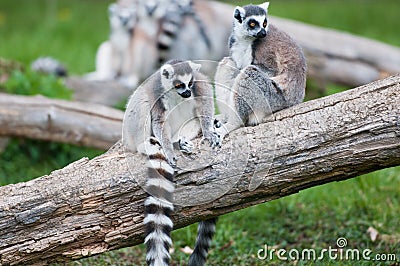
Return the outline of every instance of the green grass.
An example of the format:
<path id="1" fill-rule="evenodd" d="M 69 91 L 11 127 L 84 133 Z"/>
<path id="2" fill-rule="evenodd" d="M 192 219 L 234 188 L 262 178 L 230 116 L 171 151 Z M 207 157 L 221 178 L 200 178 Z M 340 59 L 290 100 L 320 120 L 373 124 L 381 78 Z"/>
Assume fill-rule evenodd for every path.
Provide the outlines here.
<path id="1" fill-rule="evenodd" d="M 56 143 L 52 143 L 35 140 L 12 139 L 8 145 L 6 150 L 0 153 L 0 186 L 20 182 L 27 181 L 35 177 L 47 174 L 54 170 L 59 169 L 74 161 L 83 157 L 87 157 L 92 158 L 102 153 L 102 151 L 94 149 L 78 147 L 71 145 Z"/>
<path id="2" fill-rule="evenodd" d="M 257 251 L 266 244 L 277 249 L 308 249 L 313 248 L 319 251 L 324 248 L 336 248 L 336 239 L 344 236 L 348 242 L 347 248 L 363 250 L 367 248 L 372 250 L 374 255 L 380 253 L 395 253 L 399 255 L 400 232 L 398 228 L 399 222 L 398 213 L 400 213 L 400 187 L 399 168 L 391 168 L 345 181 L 332 183 L 312 188 L 291 196 L 249 208 L 222 216 L 218 222 L 217 231 L 208 261 L 209 265 L 265 265 L 265 261 L 257 260 Z M 68 265 L 143 265 L 145 248 L 141 246 L 123 249 L 93 258 L 84 259 Z M 177 265 L 185 265 L 188 260 L 188 255 L 179 250 L 186 246 L 192 247 L 196 234 L 196 226 L 194 225 L 173 232 L 174 248 L 173 258 Z M 326 259 L 316 264 L 323 265 L 377 265 L 367 261 L 341 261 L 337 262 Z M 378 230 L 383 236 L 373 243 L 366 231 L 370 226 Z M 282 265 L 282 261 L 275 259 L 271 265 Z M 313 265 L 316 263 L 303 261 L 298 265 Z M 126 256 L 123 262 L 117 260 L 121 255 Z M 138 253 L 140 256 L 131 256 Z"/>
<path id="3" fill-rule="evenodd" d="M 37 0 L 33 1 L 17 0 L 2 0 L 0 4 L 0 56 L 20 61 L 29 65 L 34 59 L 40 56 L 52 56 L 63 62 L 72 73 L 84 73 L 94 70 L 94 59 L 96 50 L 100 43 L 108 38 L 109 26 L 107 15 L 107 6 L 112 1 L 98 0 L 87 0 L 83 1 L 75 0 L 66 1 L 56 0 Z"/>
<path id="4" fill-rule="evenodd" d="M 374 253 L 395 253 L 400 256 L 400 234 L 399 225 L 400 201 L 400 167 L 380 171 L 346 181 L 327 184 L 303 191 L 294 195 L 225 215 L 220 218 L 209 259 L 209 265 L 266 265 L 268 261 L 257 260 L 256 253 L 265 244 L 279 248 L 291 249 L 313 248 L 320 250 L 330 246 L 334 247 L 337 237 L 345 237 L 348 241 L 348 247 L 361 249 L 370 248 Z M 0 57 L 20 61 L 26 66 L 37 57 L 43 55 L 50 55 L 65 63 L 71 73 L 83 73 L 94 70 L 94 58 L 98 45 L 107 38 L 108 28 L 106 7 L 110 1 L 90 0 L 37 0 L 33 1 L 11 0 L 0 0 Z M 379 1 L 365 0 L 352 1 L 282 0 L 271 1 L 270 14 L 277 15 L 323 26 L 347 31 L 400 46 L 399 23 L 400 5 L 398 0 L 383 0 Z M 75 147 L 70 145 L 49 143 L 38 141 L 14 139 L 0 155 L 0 185 L 24 181 L 48 173 L 84 156 L 92 157 L 100 153 L 100 151 Z M 144 246 L 140 245 L 132 248 L 127 248 L 71 263 L 68 265 L 143 265 L 144 257 Z M 173 232 L 174 245 L 173 260 L 176 265 L 185 265 L 189 257 L 179 249 L 187 246 L 193 246 L 197 227 L 193 225 Z M 379 262 L 354 262 L 326 260 L 322 262 L 311 262 L 299 261 L 297 265 L 379 265 Z M 371 226 L 378 230 L 381 235 L 374 243 L 365 231 Z M 267 265 L 283 265 L 283 262 L 275 259 Z M 332 93 L 342 89 L 332 85 L 328 92 Z M 237 6 L 249 1 L 236 1 Z M 394 263 L 386 262 L 381 265 L 389 265 Z M 287 265 L 295 265 L 292 261 Z"/>

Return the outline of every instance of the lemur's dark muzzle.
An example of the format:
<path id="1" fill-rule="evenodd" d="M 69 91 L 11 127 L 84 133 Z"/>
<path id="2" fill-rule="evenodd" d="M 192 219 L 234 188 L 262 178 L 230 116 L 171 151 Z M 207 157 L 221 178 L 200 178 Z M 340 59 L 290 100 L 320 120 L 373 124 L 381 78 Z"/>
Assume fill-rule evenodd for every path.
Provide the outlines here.
<path id="1" fill-rule="evenodd" d="M 180 96 L 184 98 L 189 98 L 191 95 L 191 90 L 188 89 L 178 94 L 180 95 Z"/>
<path id="2" fill-rule="evenodd" d="M 257 34 L 257 36 L 256 34 L 257 38 L 262 38 L 266 37 L 266 30 L 265 29 L 261 29 Z"/>
<path id="3" fill-rule="evenodd" d="M 154 5 L 155 6 L 150 6 L 146 5 L 145 7 L 147 12 L 149 16 L 152 16 L 155 10 L 156 10 L 156 6 Z"/>

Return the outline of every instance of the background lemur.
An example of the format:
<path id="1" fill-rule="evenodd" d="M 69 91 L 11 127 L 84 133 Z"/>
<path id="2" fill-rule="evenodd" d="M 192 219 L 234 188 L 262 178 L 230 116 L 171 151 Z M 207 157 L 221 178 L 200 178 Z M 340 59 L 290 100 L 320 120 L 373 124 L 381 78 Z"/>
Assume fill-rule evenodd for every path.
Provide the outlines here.
<path id="1" fill-rule="evenodd" d="M 159 13 L 160 27 L 157 40 L 157 44 L 159 55 L 158 63 L 162 63 L 166 61 L 171 48 L 176 40 L 181 29 L 185 25 L 188 20 L 193 20 L 196 24 L 199 32 L 200 38 L 199 40 L 202 40 L 209 50 L 211 50 L 211 41 L 203 22 L 196 12 L 193 5 L 193 0 L 180 1 L 178 0 L 171 0 L 165 7 L 162 0 L 153 1 L 152 6 L 147 9 L 153 10 L 151 11 L 162 9 Z"/>
<path id="2" fill-rule="evenodd" d="M 145 201 L 145 216 L 147 255 L 146 260 L 149 265 L 167 265 L 170 257 L 168 250 L 172 242 L 169 234 L 172 229 L 172 222 L 169 216 L 173 210 L 173 196 L 174 186 L 172 178 L 174 173 L 172 166 L 175 166 L 175 156 L 172 143 L 177 142 L 180 149 L 186 152 L 191 152 L 192 146 L 190 140 L 196 137 L 201 132 L 204 139 L 208 140 L 212 146 L 220 146 L 220 139 L 213 126 L 214 105 L 212 88 L 206 78 L 199 71 L 200 65 L 187 61 L 172 60 L 161 67 L 159 72 L 152 76 L 137 89 L 130 99 L 125 113 L 123 131 L 123 143 L 128 150 L 135 152 L 137 151 L 148 155 L 150 159 L 149 164 L 149 175 L 146 185 L 146 191 L 151 194 Z"/>
<path id="3" fill-rule="evenodd" d="M 175 13 L 167 10 L 166 14 L 161 21 L 160 34 L 157 41 L 159 49 L 161 47 L 159 60 L 166 60 L 170 58 L 196 59 L 207 60 L 219 60 L 228 54 L 228 50 L 225 44 L 229 37 L 229 26 L 231 22 L 229 18 L 231 10 L 222 4 L 211 1 L 197 0 L 190 0 L 182 1 L 174 0 L 178 3 L 178 8 L 179 12 L 175 11 Z M 173 20 L 174 15 L 179 14 L 179 20 Z M 176 27 L 170 27 L 173 23 L 178 23 Z M 210 69 L 207 69 L 207 73 L 211 73 Z"/>
<path id="4" fill-rule="evenodd" d="M 289 107 L 302 102 L 305 94 L 306 68 L 305 58 L 299 45 L 288 35 L 269 23 L 267 15 L 269 3 L 267 2 L 258 6 L 252 5 L 241 7 L 236 7 L 234 11 L 234 20 L 233 27 L 229 42 L 230 52 L 230 57 L 224 58 L 219 64 L 215 78 L 217 102 L 221 114 L 225 115 L 226 124 L 218 130 L 222 136 L 243 125 L 255 125 L 260 123 L 273 112 Z"/>
<path id="5" fill-rule="evenodd" d="M 141 82 L 157 69 L 162 61 L 175 58 L 179 58 L 183 60 L 201 59 L 202 60 L 219 60 L 228 54 L 228 48 L 225 44 L 229 37 L 229 26 L 231 23 L 230 15 L 233 9 L 228 5 L 213 1 L 197 0 L 187 0 L 183 1 L 173 0 L 141 0 L 135 1 L 131 0 L 131 4 L 137 11 L 138 20 L 132 37 L 131 48 L 134 62 L 132 70 L 138 81 Z M 202 71 L 213 76 L 215 72 L 215 67 L 212 68 L 205 64 Z"/>
<path id="6" fill-rule="evenodd" d="M 89 80 L 110 80 L 115 79 L 119 81 L 124 85 L 131 88 L 136 85 L 138 81 L 135 75 L 131 74 L 132 66 L 134 63 L 132 52 L 130 48 L 133 32 L 137 22 L 137 14 L 133 6 L 128 6 L 115 4 L 111 4 L 108 9 L 110 25 L 110 39 L 99 46 L 96 56 L 96 71 L 85 75 L 85 78 Z"/>

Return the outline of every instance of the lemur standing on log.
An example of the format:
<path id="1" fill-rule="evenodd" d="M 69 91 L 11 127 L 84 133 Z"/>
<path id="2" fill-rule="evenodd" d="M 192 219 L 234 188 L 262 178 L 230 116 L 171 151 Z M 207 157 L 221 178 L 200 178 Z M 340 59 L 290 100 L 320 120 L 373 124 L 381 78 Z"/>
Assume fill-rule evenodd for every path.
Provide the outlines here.
<path id="1" fill-rule="evenodd" d="M 215 76 L 217 104 L 220 112 L 224 117 L 226 123 L 218 130 L 222 138 L 229 132 L 242 126 L 250 126 L 260 124 L 272 113 L 299 103 L 303 101 L 305 93 L 306 77 L 306 61 L 301 48 L 289 35 L 270 24 L 267 18 L 269 1 L 259 5 L 249 5 L 235 8 L 233 27 L 229 42 L 230 56 L 225 58 L 220 62 Z"/>
<path id="2" fill-rule="evenodd" d="M 142 84 L 134 93 L 129 100 L 125 114 L 123 129 L 123 142 L 128 151 L 139 152 L 149 156 L 149 162 L 148 167 L 149 173 L 145 189 L 150 194 L 145 203 L 145 217 L 144 221 L 146 228 L 145 242 L 147 246 L 146 262 L 150 265 L 169 265 L 169 247 L 173 244 L 170 235 L 173 225 L 170 215 L 173 211 L 173 194 L 175 187 L 173 181 L 175 163 L 176 159 L 173 144 L 177 143 L 180 150 L 188 153 L 192 152 L 193 145 L 190 140 L 202 133 L 204 139 L 210 142 L 211 147 L 220 146 L 220 139 L 213 126 L 214 104 L 212 87 L 205 77 L 199 71 L 200 65 L 187 61 L 172 60 L 163 65 L 159 71 Z"/>

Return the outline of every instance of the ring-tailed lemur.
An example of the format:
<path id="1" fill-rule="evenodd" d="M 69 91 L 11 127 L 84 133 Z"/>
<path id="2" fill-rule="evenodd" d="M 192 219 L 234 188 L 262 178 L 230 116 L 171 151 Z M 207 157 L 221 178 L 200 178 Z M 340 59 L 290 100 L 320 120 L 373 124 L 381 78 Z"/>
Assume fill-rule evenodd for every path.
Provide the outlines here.
<path id="1" fill-rule="evenodd" d="M 223 136 L 231 131 L 242 126 L 256 125 L 263 122 L 271 113 L 294 105 L 303 101 L 305 92 L 306 70 L 306 61 L 301 48 L 289 35 L 270 24 L 267 17 L 269 2 L 258 5 L 249 5 L 242 7 L 236 7 L 234 14 L 234 20 L 233 27 L 229 42 L 230 52 L 230 57 L 223 59 L 219 64 L 215 78 L 217 103 L 221 114 L 225 115 L 226 124 L 217 131 Z"/>
<path id="2" fill-rule="evenodd" d="M 193 139 L 201 132 L 204 138 L 210 141 L 213 146 L 218 145 L 220 141 L 213 124 L 214 106 L 212 89 L 206 77 L 199 72 L 200 65 L 189 61 L 171 60 L 162 66 L 158 72 L 143 83 L 132 96 L 129 101 L 127 107 L 124 120 L 124 143 L 127 148 L 133 152 L 138 151 L 145 154 L 142 144 L 152 135 L 160 141 L 166 155 L 170 164 L 174 164 L 175 158 L 173 150 L 173 143 L 179 141 L 182 136 L 189 140 Z"/>
<path id="3" fill-rule="evenodd" d="M 132 65 L 134 62 L 131 50 L 131 41 L 134 29 L 137 22 L 137 17 L 136 10 L 131 6 L 125 6 L 121 4 L 111 4 L 108 9 L 110 25 L 110 37 L 108 41 L 102 43 L 99 47 L 96 56 L 96 71 L 85 75 L 85 78 L 89 80 L 118 80 L 124 85 L 130 88 L 136 85 L 138 81 L 136 75 L 132 71 Z"/>
<path id="4" fill-rule="evenodd" d="M 38 72 L 48 74 L 53 74 L 58 77 L 66 77 L 67 75 L 67 70 L 64 65 L 63 65 L 57 60 L 51 57 L 40 57 L 33 61 L 31 65 L 31 69 Z"/>
<path id="5" fill-rule="evenodd" d="M 144 153 L 150 157 L 149 178 L 146 184 L 146 191 L 152 195 L 145 200 L 145 215 L 146 233 L 145 240 L 147 247 L 147 253 L 146 260 L 149 265 L 167 265 L 170 257 L 168 250 L 172 242 L 169 235 L 173 225 L 169 216 L 173 209 L 172 197 L 174 189 L 172 178 L 176 159 L 173 147 L 173 143 L 178 143 L 181 150 L 190 153 L 193 146 L 190 141 L 201 132 L 204 139 L 208 140 L 212 146 L 220 146 L 220 137 L 215 131 L 213 124 L 214 104 L 212 88 L 206 78 L 199 71 L 200 65 L 187 61 L 172 60 L 168 62 L 161 67 L 159 72 L 152 76 L 138 88 L 129 100 L 125 114 L 123 129 L 123 142 L 128 151 Z M 148 139 L 153 137 L 150 144 L 148 149 Z M 163 152 L 156 147 L 158 142 Z"/>
<path id="6" fill-rule="evenodd" d="M 187 0 L 183 1 L 173 0 L 148 0 L 144 3 L 139 4 L 138 11 L 139 17 L 137 26 L 135 30 L 141 29 L 150 36 L 151 40 L 148 45 L 155 45 L 156 49 L 155 53 L 147 52 L 147 57 L 135 57 L 135 62 L 141 65 L 152 59 L 154 65 L 157 66 L 161 62 L 174 58 L 180 58 L 184 60 L 191 60 L 195 59 L 208 60 L 219 60 L 228 54 L 228 48 L 225 44 L 229 37 L 229 26 L 231 22 L 228 15 L 232 12 L 229 5 L 216 2 L 200 0 Z M 215 72 L 215 67 L 212 69 L 203 69 L 205 72 L 213 75 Z M 142 37 L 134 34 L 133 39 Z"/>
<path id="7" fill-rule="evenodd" d="M 301 49 L 289 36 L 272 25 L 268 25 L 267 11 L 269 3 L 268 2 L 258 6 L 252 5 L 236 8 L 234 12 L 234 23 L 232 32 L 229 42 L 231 57 L 223 59 L 219 64 L 216 75 L 216 93 L 219 109 L 227 121 L 225 125 L 216 129 L 222 136 L 243 125 L 254 125 L 262 122 L 264 118 L 274 112 L 301 102 L 304 98 L 306 67 L 305 59 Z M 204 265 L 211 239 L 215 231 L 216 218 L 199 223 L 198 236 L 193 253 L 189 262 L 190 266 Z"/>
<path id="8" fill-rule="evenodd" d="M 168 1 L 167 6 L 164 0 L 157 0 L 152 2 L 148 2 L 146 6 L 150 16 L 151 15 L 156 12 L 158 16 L 153 16 L 160 20 L 160 27 L 157 39 L 157 45 L 159 53 L 159 57 L 158 60 L 160 64 L 166 61 L 170 49 L 176 39 L 179 32 L 184 25 L 185 19 L 193 19 L 197 26 L 201 37 L 208 49 L 211 49 L 211 42 L 202 19 L 198 15 L 193 5 L 193 0 L 180 1 L 176 0 Z M 159 9 L 159 13 L 155 11 Z"/>

